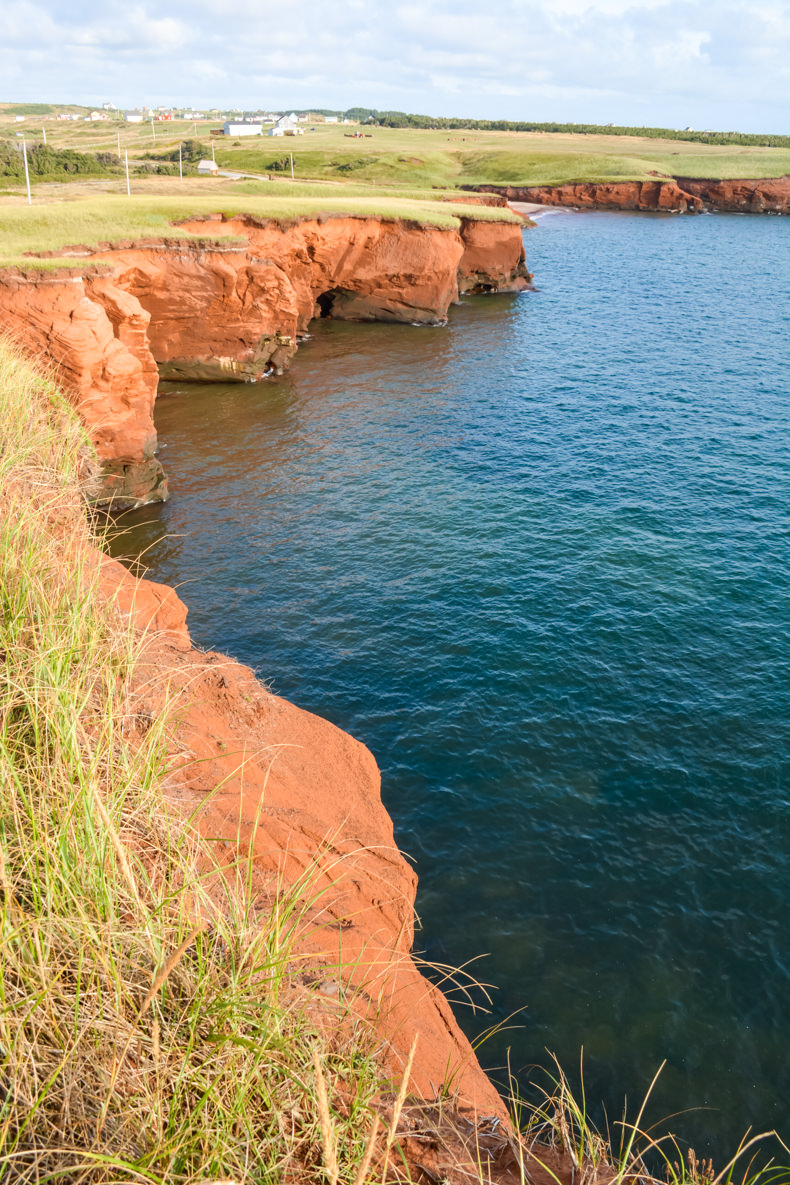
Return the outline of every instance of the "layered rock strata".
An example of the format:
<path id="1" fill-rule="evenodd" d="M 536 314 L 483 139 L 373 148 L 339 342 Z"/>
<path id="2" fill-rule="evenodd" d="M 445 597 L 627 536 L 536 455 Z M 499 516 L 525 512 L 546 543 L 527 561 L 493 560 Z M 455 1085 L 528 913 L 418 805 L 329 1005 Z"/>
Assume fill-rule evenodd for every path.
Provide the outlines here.
<path id="1" fill-rule="evenodd" d="M 654 181 L 630 181 L 599 183 L 570 183 L 553 186 L 479 186 L 480 191 L 504 196 L 507 200 L 545 205 L 608 210 L 630 210 L 683 213 L 697 213 L 706 210 L 749 213 L 790 213 L 790 175 L 779 178 L 744 180 L 704 180 L 679 177 L 658 178 Z"/>
<path id="2" fill-rule="evenodd" d="M 0 274 L 0 326 L 52 362 L 90 432 L 105 473 L 104 499 L 120 509 L 166 498 L 166 479 L 155 456 L 156 438 L 152 412 L 159 378 L 213 381 L 253 381 L 284 370 L 313 317 L 440 324 L 462 292 L 516 292 L 530 285 L 519 225 L 463 218 L 457 231 L 379 218 L 325 217 L 284 224 L 247 217 L 218 216 L 184 222 L 184 228 L 202 238 L 109 246 L 95 251 L 77 270 L 53 273 L 9 271 Z"/>

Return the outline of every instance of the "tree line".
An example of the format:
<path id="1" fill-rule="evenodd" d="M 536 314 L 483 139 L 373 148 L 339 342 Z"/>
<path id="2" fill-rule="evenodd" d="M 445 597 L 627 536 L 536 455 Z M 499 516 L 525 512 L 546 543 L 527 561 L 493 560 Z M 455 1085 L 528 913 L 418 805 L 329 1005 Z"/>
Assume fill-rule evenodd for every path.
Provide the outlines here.
<path id="1" fill-rule="evenodd" d="M 362 122 L 368 121 L 382 127 L 442 130 L 514 131 L 647 137 L 653 139 L 669 139 L 716 145 L 738 145 L 745 146 L 790 147 L 790 136 L 771 134 L 752 134 L 733 131 L 700 131 L 625 125 L 600 125 L 589 123 L 574 123 L 468 119 L 456 117 L 436 117 L 418 114 L 356 107 L 342 113 L 348 118 Z"/>

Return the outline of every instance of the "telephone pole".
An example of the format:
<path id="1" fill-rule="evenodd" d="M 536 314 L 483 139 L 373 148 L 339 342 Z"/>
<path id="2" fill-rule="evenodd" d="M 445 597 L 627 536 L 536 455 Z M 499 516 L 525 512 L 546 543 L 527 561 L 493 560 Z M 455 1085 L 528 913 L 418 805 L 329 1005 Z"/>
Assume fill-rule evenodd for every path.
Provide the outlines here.
<path id="1" fill-rule="evenodd" d="M 25 138 L 23 136 L 23 149 L 24 167 L 27 191 L 28 205 L 32 205 L 32 200 L 27 155 Z"/>

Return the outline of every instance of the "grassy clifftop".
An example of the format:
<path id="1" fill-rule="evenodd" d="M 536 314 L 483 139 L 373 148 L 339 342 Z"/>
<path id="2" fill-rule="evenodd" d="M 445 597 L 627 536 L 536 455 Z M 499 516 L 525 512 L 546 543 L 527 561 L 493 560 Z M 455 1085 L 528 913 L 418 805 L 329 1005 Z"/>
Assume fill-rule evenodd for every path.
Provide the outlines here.
<path id="1" fill-rule="evenodd" d="M 491 221 L 520 222 L 517 216 L 507 209 L 445 201 L 435 195 L 421 191 L 401 192 L 364 190 L 357 186 L 327 187 L 281 184 L 273 194 L 254 182 L 237 184 L 231 193 L 168 195 L 156 194 L 83 196 L 73 201 L 0 206 L 0 266 L 20 265 L 53 269 L 71 264 L 101 243 L 150 238 L 197 238 L 176 224 L 194 215 L 221 213 L 229 216 L 243 214 L 286 221 L 305 217 L 341 215 L 403 219 L 434 227 L 458 229 L 462 216 Z M 40 253 L 60 251 L 66 248 L 74 248 L 67 260 L 35 258 Z M 214 227 L 205 234 L 215 240 L 223 238 Z"/>

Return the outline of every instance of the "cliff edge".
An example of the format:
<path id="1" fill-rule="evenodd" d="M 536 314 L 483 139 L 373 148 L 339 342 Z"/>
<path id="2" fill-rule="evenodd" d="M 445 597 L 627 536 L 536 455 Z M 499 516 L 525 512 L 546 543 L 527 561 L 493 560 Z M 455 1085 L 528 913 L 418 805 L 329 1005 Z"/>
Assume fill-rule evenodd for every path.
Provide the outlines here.
<path id="1" fill-rule="evenodd" d="M 658 176 L 656 180 L 638 181 L 566 183 L 557 185 L 523 186 L 483 185 L 475 188 L 481 192 L 502 195 L 508 200 L 542 205 L 605 210 L 633 210 L 649 212 L 698 213 L 706 211 L 785 214 L 790 212 L 790 177 L 735 180 L 709 180 L 680 177 Z"/>
<path id="2" fill-rule="evenodd" d="M 520 291 L 530 285 L 519 223 L 459 218 L 458 230 L 376 217 L 325 216 L 284 223 L 251 216 L 215 216 L 188 220 L 180 225 L 201 238 L 118 244 L 96 248 L 79 266 L 51 271 L 8 269 L 0 272 L 0 326 L 26 347 L 50 361 L 88 429 L 105 473 L 101 498 L 118 510 L 166 499 L 166 477 L 155 455 L 157 446 L 153 410 L 159 378 L 199 381 L 255 381 L 286 367 L 313 317 L 442 324 L 452 303 L 463 293 Z"/>

